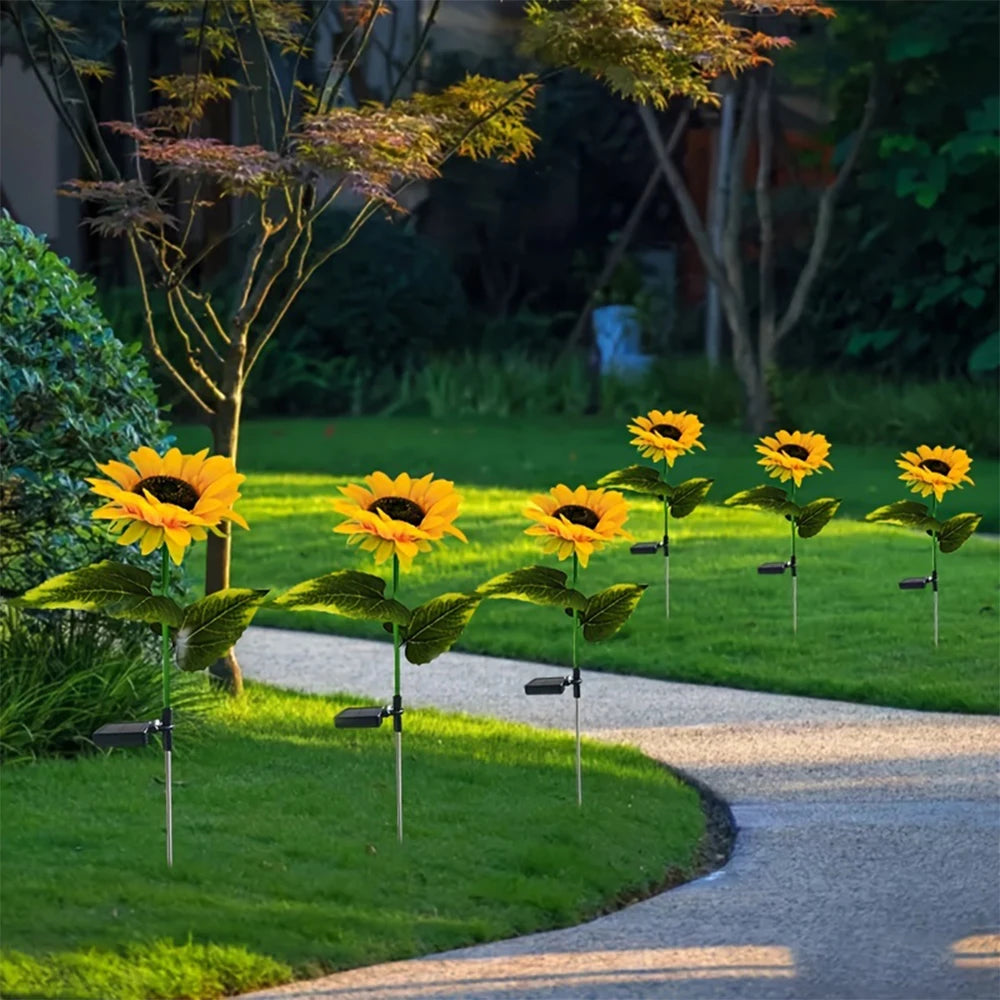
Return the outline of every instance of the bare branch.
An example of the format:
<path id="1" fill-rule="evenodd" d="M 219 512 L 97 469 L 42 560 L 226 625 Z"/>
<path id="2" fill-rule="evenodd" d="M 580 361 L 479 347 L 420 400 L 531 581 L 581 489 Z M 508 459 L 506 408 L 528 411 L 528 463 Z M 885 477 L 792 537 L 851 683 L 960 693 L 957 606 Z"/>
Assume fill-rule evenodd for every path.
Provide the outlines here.
<path id="1" fill-rule="evenodd" d="M 121 37 L 121 41 L 126 78 L 126 93 L 128 100 L 129 114 L 131 123 L 138 128 L 137 112 L 133 71 L 131 61 L 131 53 L 128 38 L 127 22 L 124 7 L 122 0 L 118 0 L 118 8 Z M 133 139 L 136 177 L 139 182 L 144 188 L 146 187 L 139 150 L 139 139 Z"/>
<path id="2" fill-rule="evenodd" d="M 72 116 L 68 114 L 63 103 L 53 92 L 48 78 L 37 61 L 24 29 L 21 19 L 17 14 L 17 8 L 14 4 L 12 16 L 30 65 L 49 102 L 71 135 L 92 174 L 96 177 L 100 177 L 100 166 L 89 145 L 84 138 Z"/>
<path id="3" fill-rule="evenodd" d="M 437 15 L 442 0 L 433 0 L 432 4 L 419 39 L 408 61 L 401 71 L 385 102 L 388 107 L 396 96 L 400 88 L 425 49 L 429 34 Z"/>
<path id="4" fill-rule="evenodd" d="M 274 333 L 292 303 L 317 270 L 337 253 L 347 246 L 361 228 L 378 209 L 380 202 L 371 198 L 357 214 L 341 239 L 318 255 L 311 265 L 302 272 L 285 294 L 279 307 L 263 332 L 249 351 L 245 372 L 248 374 L 259 357 L 261 352 Z"/>
<path id="5" fill-rule="evenodd" d="M 48 16 L 36 0 L 29 0 L 31 6 L 46 28 L 49 38 L 54 40 L 73 74 L 76 85 L 81 98 L 81 102 L 93 134 L 98 155 L 113 177 L 120 179 L 120 172 L 112 159 L 102 136 L 99 124 L 87 96 L 87 89 L 63 40 Z"/>
<path id="6" fill-rule="evenodd" d="M 655 115 L 647 105 L 639 105 L 638 112 L 649 138 L 658 162 L 674 195 L 689 234 L 696 246 L 704 266 L 717 286 L 728 317 L 738 316 L 741 304 L 720 262 L 712 249 L 710 240 L 693 199 L 687 189 L 683 179 L 666 150 Z"/>
<path id="7" fill-rule="evenodd" d="M 257 145 L 262 145 L 262 136 L 256 109 L 256 102 L 253 93 L 255 86 L 251 77 L 243 48 L 236 25 L 231 13 L 229 5 L 224 2 L 223 9 L 233 34 L 235 50 L 243 75 L 249 100 L 248 101 L 254 140 Z"/>
<path id="8" fill-rule="evenodd" d="M 295 60 L 291 72 L 291 80 L 299 80 L 298 73 L 302 57 L 321 21 L 330 5 L 331 0 L 324 0 L 323 4 L 319 11 L 314 14 L 308 30 L 303 36 L 296 51 Z M 282 148 L 288 140 L 291 126 L 291 118 L 295 102 L 294 90 L 289 94 L 281 139 Z"/>
<path id="9" fill-rule="evenodd" d="M 188 296 L 199 303 L 210 320 L 217 334 L 225 345 L 229 345 L 231 341 L 229 336 L 224 329 L 212 304 L 210 295 L 206 293 L 198 293 L 181 283 L 177 289 L 183 294 Z"/>
<path id="10" fill-rule="evenodd" d="M 268 75 L 268 83 L 265 87 L 268 113 L 268 121 L 272 139 L 272 148 L 278 149 L 277 129 L 271 95 L 271 88 L 272 84 L 280 104 L 281 116 L 283 120 L 287 111 L 285 100 L 276 68 L 272 59 L 268 43 L 261 30 L 256 15 L 254 0 L 247 0 L 247 8 L 250 20 L 259 44 Z"/>
<path id="11" fill-rule="evenodd" d="M 205 416 L 210 417 L 214 415 L 214 410 L 199 394 L 167 358 L 163 351 L 158 339 L 149 298 L 147 283 L 135 237 L 131 234 L 128 239 L 136 269 L 143 303 L 143 313 L 151 353 L 164 367 L 179 387 L 186 393 Z"/>
<path id="12" fill-rule="evenodd" d="M 184 344 L 185 352 L 185 359 L 191 369 L 198 377 L 209 392 L 217 401 L 221 401 L 224 397 L 206 371 L 198 358 L 199 349 L 193 347 L 188 333 L 175 307 L 174 298 L 178 298 L 184 307 L 183 299 L 177 294 L 175 289 L 166 293 L 166 301 L 174 327 Z M 186 315 L 190 316 L 189 310 Z"/>
<path id="13" fill-rule="evenodd" d="M 196 66 L 190 101 L 190 111 L 186 134 L 188 138 L 192 138 L 195 122 L 195 115 L 197 107 L 198 89 L 202 74 L 202 58 L 204 50 L 204 41 L 208 10 L 208 0 L 202 0 L 202 9 L 196 51 Z"/>
<path id="14" fill-rule="evenodd" d="M 349 63 L 342 68 L 332 85 L 330 83 L 333 72 L 349 42 L 357 30 L 356 26 L 349 34 L 331 62 L 318 97 L 317 113 L 321 114 L 328 110 L 334 97 L 338 94 L 343 82 L 354 69 L 361 56 L 367 47 L 373 32 L 378 15 L 378 7 L 371 13 L 355 52 Z"/>
<path id="15" fill-rule="evenodd" d="M 825 190 L 820 200 L 812 242 L 808 258 L 800 274 L 787 309 L 776 329 L 775 341 L 781 341 L 800 319 L 818 272 L 832 230 L 833 214 L 837 199 L 856 163 L 862 146 L 872 126 L 877 110 L 878 70 L 873 70 L 869 82 L 868 93 L 861 120 L 856 130 L 847 154 L 833 181 Z"/>
<path id="16" fill-rule="evenodd" d="M 188 304 L 184 296 L 184 290 L 181 286 L 167 292 L 168 300 L 171 294 L 176 295 L 178 302 L 188 321 L 212 356 L 221 364 L 223 359 Z"/>
<path id="17" fill-rule="evenodd" d="M 663 176 L 662 167 L 658 164 L 651 173 L 645 186 L 606 257 L 601 270 L 594 282 L 588 298 L 560 352 L 563 356 L 577 344 L 586 328 L 599 293 L 611 278 L 627 249 Z M 666 144 L 667 156 L 672 154 L 689 120 L 689 109 L 685 109 L 678 118 Z"/>

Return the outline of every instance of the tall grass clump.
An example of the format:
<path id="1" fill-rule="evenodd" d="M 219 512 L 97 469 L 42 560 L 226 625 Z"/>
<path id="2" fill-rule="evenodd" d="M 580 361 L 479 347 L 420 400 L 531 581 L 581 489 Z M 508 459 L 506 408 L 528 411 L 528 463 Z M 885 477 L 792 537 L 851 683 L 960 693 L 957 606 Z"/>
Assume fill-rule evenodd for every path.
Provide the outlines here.
<path id="1" fill-rule="evenodd" d="M 431 358 L 412 374 L 405 384 L 409 400 L 408 411 L 440 418 L 452 416 L 507 416 L 581 413 L 587 399 L 586 369 L 582 359 L 554 360 L 534 355 L 525 350 L 512 350 L 507 352 L 489 353 L 468 352 Z"/>
<path id="2" fill-rule="evenodd" d="M 71 756 L 93 748 L 90 736 L 95 729 L 108 722 L 157 717 L 163 700 L 155 637 L 136 628 L 134 624 L 77 613 L 28 613 L 7 605 L 0 609 L 0 759 L 5 764 L 30 761 L 49 756 Z M 203 676 L 186 675 L 179 681 L 176 704 L 188 713 L 201 707 L 208 696 Z"/>

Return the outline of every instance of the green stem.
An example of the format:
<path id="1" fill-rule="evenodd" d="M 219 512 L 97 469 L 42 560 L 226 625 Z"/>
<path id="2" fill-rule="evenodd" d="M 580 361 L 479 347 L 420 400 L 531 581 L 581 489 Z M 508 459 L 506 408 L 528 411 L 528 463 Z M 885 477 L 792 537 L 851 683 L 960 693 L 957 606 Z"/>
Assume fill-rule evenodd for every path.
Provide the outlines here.
<path id="1" fill-rule="evenodd" d="M 394 669 L 394 695 L 401 696 L 400 642 L 399 637 L 399 624 L 393 623 Z M 398 555 L 393 555 L 393 572 L 391 597 L 395 599 L 399 583 L 399 564 Z"/>
<path id="2" fill-rule="evenodd" d="M 572 666 L 575 672 L 577 668 L 577 637 L 579 618 L 579 611 L 573 608 L 572 635 Z M 577 555 L 574 551 L 573 558 L 573 566 L 572 583 L 573 589 L 576 589 L 579 568 Z"/>
<path id="3" fill-rule="evenodd" d="M 931 538 L 932 562 L 932 573 L 936 579 L 937 569 L 938 540 L 936 531 L 931 531 Z M 937 518 L 938 508 L 938 502 L 935 496 L 931 504 L 930 514 L 932 518 Z"/>
<path id="4" fill-rule="evenodd" d="M 161 625 L 161 657 L 163 706 L 168 709 L 170 705 L 171 670 L 172 664 L 169 627 L 164 621 Z M 163 597 L 168 596 L 170 571 L 169 566 L 169 555 L 166 545 L 162 546 L 160 592 Z"/>

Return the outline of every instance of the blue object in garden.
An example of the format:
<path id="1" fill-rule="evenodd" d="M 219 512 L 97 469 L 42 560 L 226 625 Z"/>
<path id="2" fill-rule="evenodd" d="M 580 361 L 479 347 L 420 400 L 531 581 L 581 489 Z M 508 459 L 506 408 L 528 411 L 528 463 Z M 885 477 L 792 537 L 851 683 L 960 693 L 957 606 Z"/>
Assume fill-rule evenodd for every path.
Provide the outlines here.
<path id="1" fill-rule="evenodd" d="M 592 314 L 593 328 L 599 353 L 602 374 L 629 375 L 640 375 L 648 369 L 652 361 L 652 356 L 640 353 L 640 340 L 641 330 L 636 307 L 629 305 L 606 305 L 594 309 Z"/>

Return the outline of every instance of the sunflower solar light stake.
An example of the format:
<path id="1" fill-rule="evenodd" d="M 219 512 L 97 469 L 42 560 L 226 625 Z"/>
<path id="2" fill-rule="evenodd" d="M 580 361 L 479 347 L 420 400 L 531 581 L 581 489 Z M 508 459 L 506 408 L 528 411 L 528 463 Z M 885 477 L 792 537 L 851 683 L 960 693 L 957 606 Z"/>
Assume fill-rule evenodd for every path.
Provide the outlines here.
<path id="1" fill-rule="evenodd" d="M 764 563 L 757 567 L 760 575 L 780 575 L 790 568 L 792 584 L 791 595 L 792 631 L 797 634 L 798 614 L 798 564 L 796 550 L 796 536 L 804 539 L 814 537 L 832 520 L 842 501 L 832 497 L 822 497 L 801 506 L 797 503 L 797 492 L 805 477 L 834 467 L 826 460 L 831 447 L 822 433 L 778 430 L 775 436 L 763 436 L 755 447 L 762 457 L 757 461 L 775 478 L 785 481 L 792 480 L 791 494 L 777 487 L 765 485 L 735 494 L 724 501 L 727 506 L 741 506 L 777 513 L 784 516 L 791 524 L 791 553 L 788 561 Z"/>
<path id="2" fill-rule="evenodd" d="M 715 480 L 704 478 L 693 478 L 671 487 L 654 467 L 635 465 L 606 474 L 598 480 L 598 486 L 620 489 L 655 497 L 663 503 L 663 541 L 637 543 L 630 548 L 635 555 L 653 554 L 662 549 L 664 560 L 664 602 L 665 618 L 670 618 L 670 559 L 668 514 L 681 518 L 689 516 L 704 500 Z M 671 469 L 675 460 L 696 448 L 705 448 L 700 439 L 703 425 L 695 414 L 684 411 L 661 411 L 653 409 L 643 416 L 636 416 L 628 428 L 635 436 L 630 443 L 636 446 L 643 457 L 651 458 L 654 463 L 664 460 Z"/>
<path id="3" fill-rule="evenodd" d="M 931 572 L 929 576 L 907 578 L 899 582 L 900 590 L 923 589 L 930 583 L 932 591 L 933 639 L 935 647 L 939 645 L 939 599 L 938 552 L 951 553 L 961 547 L 975 531 L 982 519 L 982 515 L 969 512 L 957 514 L 943 521 L 938 519 L 938 506 L 942 501 L 945 493 L 966 483 L 975 485 L 968 474 L 973 462 L 965 450 L 953 447 L 919 445 L 915 452 L 903 452 L 895 464 L 904 471 L 898 478 L 909 484 L 910 489 L 924 497 L 934 495 L 930 506 L 910 500 L 902 500 L 877 508 L 866 515 L 865 521 L 886 523 L 924 530 L 931 537 Z"/>
<path id="4" fill-rule="evenodd" d="M 432 542 L 442 542 L 446 534 L 465 542 L 467 537 L 454 525 L 462 501 L 450 480 L 434 479 L 432 472 L 416 480 L 404 472 L 393 479 L 378 470 L 365 478 L 366 487 L 352 484 L 339 488 L 344 497 L 333 501 L 333 508 L 348 518 L 332 530 L 348 535 L 348 542 L 373 553 L 377 566 L 392 559 L 391 592 L 386 598 L 384 578 L 351 570 L 338 571 L 299 583 L 277 599 L 274 604 L 292 611 L 319 611 L 351 618 L 380 622 L 393 636 L 394 693 L 390 706 L 346 708 L 335 717 L 336 728 L 378 728 L 384 718 L 393 718 L 395 748 L 397 840 L 403 840 L 403 818 L 401 646 L 410 664 L 426 664 L 449 649 L 459 637 L 482 599 L 481 595 L 452 592 L 439 595 L 412 611 L 397 600 L 401 568 L 409 569 L 416 554 L 430 551 Z"/>
<path id="5" fill-rule="evenodd" d="M 120 546 L 138 543 L 143 557 L 160 548 L 158 592 L 153 591 L 153 575 L 140 568 L 107 560 L 53 577 L 25 593 L 13 603 L 30 608 L 80 610 L 160 626 L 163 711 L 160 719 L 104 725 L 93 734 L 95 744 L 103 748 L 148 745 L 151 735 L 160 733 L 164 752 L 166 863 L 173 866 L 172 754 L 174 725 L 171 704 L 171 675 L 174 665 L 185 671 L 202 671 L 226 653 L 249 624 L 268 591 L 233 588 L 218 591 L 183 608 L 170 597 L 170 561 L 179 566 L 190 543 L 206 539 L 208 531 L 221 535 L 225 521 L 247 528 L 246 520 L 232 508 L 245 477 L 237 473 L 230 457 L 208 455 L 208 448 L 189 456 L 172 447 L 163 457 L 147 446 L 129 453 L 129 464 L 113 460 L 97 468 L 109 478 L 88 478 L 92 491 L 108 501 L 92 513 L 94 519 L 108 520 Z"/>
<path id="6" fill-rule="evenodd" d="M 575 491 L 560 483 L 548 493 L 534 496 L 522 513 L 535 523 L 524 533 L 541 538 L 545 553 L 555 553 L 560 561 L 573 557 L 571 586 L 567 586 L 567 574 L 551 567 L 534 565 L 497 576 L 478 587 L 481 597 L 519 600 L 543 606 L 562 607 L 571 618 L 571 654 L 572 674 L 567 677 L 535 678 L 524 687 L 527 695 L 560 695 L 570 685 L 573 690 L 575 709 L 575 760 L 577 805 L 582 806 L 581 730 L 580 723 L 581 674 L 578 662 L 578 635 L 591 642 L 603 640 L 615 634 L 630 618 L 647 586 L 633 583 L 616 584 L 587 598 L 577 587 L 580 566 L 586 568 L 591 554 L 616 537 L 632 538 L 622 527 L 628 516 L 628 506 L 621 493 L 602 489 L 590 490 L 581 484 Z"/>

